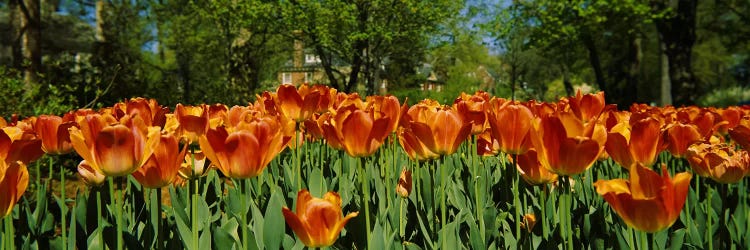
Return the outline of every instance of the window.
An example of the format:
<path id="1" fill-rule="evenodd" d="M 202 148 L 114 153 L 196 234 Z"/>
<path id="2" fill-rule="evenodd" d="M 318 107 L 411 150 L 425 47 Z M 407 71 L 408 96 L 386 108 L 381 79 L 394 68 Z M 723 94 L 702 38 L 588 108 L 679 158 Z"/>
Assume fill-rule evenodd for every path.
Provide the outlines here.
<path id="1" fill-rule="evenodd" d="M 286 72 L 282 74 L 282 84 L 292 84 L 292 74 L 288 72 Z"/>
<path id="2" fill-rule="evenodd" d="M 305 63 L 320 63 L 320 57 L 313 54 L 306 54 L 305 57 Z"/>
<path id="3" fill-rule="evenodd" d="M 311 83 L 313 80 L 313 72 L 306 72 L 305 75 L 305 83 Z"/>

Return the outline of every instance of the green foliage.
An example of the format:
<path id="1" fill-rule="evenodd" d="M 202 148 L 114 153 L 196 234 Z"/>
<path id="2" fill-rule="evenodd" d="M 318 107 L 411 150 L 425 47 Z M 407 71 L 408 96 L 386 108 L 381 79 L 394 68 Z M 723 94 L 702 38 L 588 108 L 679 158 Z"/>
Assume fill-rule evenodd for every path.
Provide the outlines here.
<path id="1" fill-rule="evenodd" d="M 743 87 L 736 86 L 734 87 L 722 88 L 711 91 L 702 96 L 697 102 L 699 105 L 709 107 L 707 106 L 724 107 L 733 106 L 750 101 L 750 89 Z"/>
<path id="2" fill-rule="evenodd" d="M 0 66 L 0 89 L 3 89 L 5 94 L 0 97 L 0 114 L 6 118 L 12 114 L 16 114 L 21 118 L 42 114 L 61 114 L 73 109 L 75 101 L 73 96 L 67 94 L 65 86 L 57 87 L 59 86 L 51 84 L 26 86 L 20 73 L 13 70 Z"/>

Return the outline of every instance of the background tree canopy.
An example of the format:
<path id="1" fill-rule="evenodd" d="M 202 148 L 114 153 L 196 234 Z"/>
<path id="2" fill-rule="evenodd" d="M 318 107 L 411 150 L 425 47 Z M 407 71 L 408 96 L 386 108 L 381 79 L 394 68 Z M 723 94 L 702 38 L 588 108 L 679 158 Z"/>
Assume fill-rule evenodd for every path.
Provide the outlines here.
<path id="1" fill-rule="evenodd" d="M 75 108 L 106 106 L 123 99 L 138 96 L 155 98 L 167 105 L 181 103 L 207 103 L 244 104 L 252 100 L 258 92 L 275 88 L 280 82 L 279 71 L 294 57 L 295 41 L 302 42 L 306 50 L 319 56 L 324 77 L 320 82 L 344 91 L 376 94 L 386 81 L 388 93 L 413 100 L 432 98 L 447 103 L 461 92 L 487 91 L 507 98 L 550 100 L 572 94 L 577 89 L 606 91 L 608 101 L 624 109 L 634 102 L 669 104 L 735 105 L 750 98 L 750 44 L 750 2 L 742 0 L 627 0 L 605 1 L 578 0 L 498 1 L 405 1 L 375 0 L 288 1 L 90 0 L 2 0 L 0 7 L 0 84 L 7 94 L 0 96 L 0 111 L 3 116 L 57 113 Z"/>

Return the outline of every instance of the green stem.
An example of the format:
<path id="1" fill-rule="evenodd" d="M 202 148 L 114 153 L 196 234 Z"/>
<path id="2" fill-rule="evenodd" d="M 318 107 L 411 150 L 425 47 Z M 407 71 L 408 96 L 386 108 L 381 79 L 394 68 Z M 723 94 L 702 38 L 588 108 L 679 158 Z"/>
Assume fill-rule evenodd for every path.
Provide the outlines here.
<path id="1" fill-rule="evenodd" d="M 648 240 L 648 233 L 644 231 L 640 231 L 641 248 L 639 249 L 643 250 L 647 250 L 649 249 Z"/>
<path id="2" fill-rule="evenodd" d="M 399 234 L 402 240 L 403 241 L 405 237 L 405 230 L 406 222 L 404 219 L 405 217 L 403 213 L 404 206 L 406 198 L 401 198 L 400 200 L 399 219 L 399 230 L 400 234 Z"/>
<path id="3" fill-rule="evenodd" d="M 156 190 L 155 188 L 156 194 L 156 210 L 157 214 L 156 229 L 157 239 L 156 244 L 156 248 L 159 250 L 163 249 L 163 236 L 161 227 L 162 225 L 162 190 L 161 188 L 157 188 Z"/>
<path id="4" fill-rule="evenodd" d="M 365 210 L 366 230 L 366 237 L 367 249 L 371 248 L 370 247 L 371 238 L 370 231 L 371 229 L 370 224 L 370 220 L 369 205 L 370 197 L 369 184 L 367 180 L 367 166 L 365 158 L 360 158 L 359 161 L 360 179 L 364 195 L 363 196 L 363 201 L 362 206 L 363 204 Z"/>
<path id="5" fill-rule="evenodd" d="M 440 198 L 441 204 L 441 229 L 442 233 L 440 236 L 442 244 L 442 249 L 447 249 L 447 238 L 446 236 L 447 232 L 445 231 L 446 225 L 447 206 L 446 205 L 447 196 L 446 191 L 448 182 L 447 177 L 446 168 L 441 158 L 439 158 L 437 162 L 437 167 L 439 167 L 440 174 L 441 200 Z"/>
<path id="6" fill-rule="evenodd" d="M 542 225 L 542 239 L 545 241 L 548 233 L 546 216 L 547 216 L 546 212 L 547 190 L 547 184 L 543 184 L 542 188 L 541 189 L 541 196 L 540 205 L 541 213 L 540 222 Z"/>
<path id="7" fill-rule="evenodd" d="M 61 208 L 61 221 L 62 243 L 62 248 L 67 250 L 67 232 L 66 228 L 67 222 L 67 202 L 65 188 L 66 190 L 65 181 L 66 181 L 65 176 L 65 172 L 61 165 L 60 171 L 61 195 L 62 203 Z M 50 166 L 53 165 L 53 161 L 52 157 L 48 157 Z"/>
<path id="8" fill-rule="evenodd" d="M 101 194 L 102 190 L 100 188 L 96 188 L 96 197 L 97 211 L 97 228 L 98 228 L 103 231 L 103 226 L 102 207 L 102 203 Z M 103 234 L 104 233 L 100 233 L 100 239 L 99 239 L 102 244 L 104 243 Z"/>
<path id="9" fill-rule="evenodd" d="M 481 171 L 481 166 L 478 162 L 477 147 L 477 136 L 473 135 L 470 141 L 470 162 L 473 170 L 474 188 L 476 208 L 476 212 L 477 222 L 479 226 L 480 230 L 480 234 L 482 242 L 486 242 L 486 231 L 483 217 L 484 207 L 484 200 L 481 196 L 480 187 L 483 175 L 480 171 Z"/>
<path id="10" fill-rule="evenodd" d="M 299 138 L 301 133 L 299 130 L 299 123 L 295 123 L 295 137 L 297 138 L 294 138 L 295 150 L 294 156 L 295 160 L 296 177 L 297 190 L 295 191 L 298 191 L 302 189 L 301 173 L 301 166 Z"/>
<path id="11" fill-rule="evenodd" d="M 242 223 L 241 227 L 242 239 L 242 244 L 244 247 L 244 249 L 250 249 L 248 244 L 249 244 L 247 228 L 248 224 L 247 213 L 244 209 L 248 208 L 247 199 L 247 189 L 246 180 L 237 180 L 237 185 L 240 185 L 241 203 L 241 217 Z"/>
<path id="12" fill-rule="evenodd" d="M 564 192 L 564 188 L 565 176 L 560 176 L 558 181 L 559 185 L 558 186 L 560 194 L 561 192 L 558 202 L 558 211 L 560 234 L 560 238 L 564 241 L 567 239 L 566 230 L 567 227 L 565 225 L 566 221 L 566 217 Z"/>
<path id="13" fill-rule="evenodd" d="M 413 182 L 415 187 L 415 206 L 418 210 L 420 207 L 420 198 L 422 194 L 420 191 L 421 189 L 421 185 L 420 172 L 421 172 L 420 168 L 420 164 L 419 160 L 414 160 L 415 167 L 414 168 L 413 174 L 414 174 L 413 178 Z"/>
<path id="14" fill-rule="evenodd" d="M 718 249 L 722 249 L 724 234 L 725 230 L 724 231 L 724 226 L 727 222 L 725 220 L 724 213 L 726 210 L 725 205 L 724 207 L 722 203 L 722 207 L 720 208 L 720 212 L 718 213 L 719 217 L 719 223 L 717 243 L 717 247 Z M 723 184 L 718 187 L 719 195 L 720 200 L 724 201 L 727 200 L 727 188 L 730 186 L 727 184 Z"/>
<path id="15" fill-rule="evenodd" d="M 191 180 L 193 187 L 193 193 L 191 193 L 191 204 L 192 210 L 191 208 L 192 219 L 191 221 L 192 225 L 193 247 L 193 249 L 198 249 L 199 245 L 199 240 L 198 219 L 199 221 L 197 210 L 197 205 L 199 193 L 199 189 L 198 187 L 199 183 L 197 178 L 193 179 L 195 180 Z"/>
<path id="16" fill-rule="evenodd" d="M 327 155 L 324 153 L 327 147 L 324 145 L 319 145 L 318 150 L 319 167 L 321 172 L 321 175 L 325 176 L 324 173 L 324 155 Z M 324 187 L 325 178 L 320 178 L 320 182 L 319 183 L 320 187 Z"/>
<path id="17" fill-rule="evenodd" d="M 628 227 L 628 231 L 629 243 L 630 250 L 634 250 L 636 249 L 635 245 L 634 234 L 634 229 L 632 227 Z"/>
<path id="18" fill-rule="evenodd" d="M 706 223 L 707 227 L 706 230 L 708 245 L 708 249 L 714 249 L 713 246 L 713 234 L 712 230 L 713 226 L 712 215 L 713 214 L 712 199 L 713 189 L 709 187 L 706 191 L 707 191 L 707 199 L 706 208 L 707 214 Z"/>
<path id="19" fill-rule="evenodd" d="M 565 188 L 566 198 L 565 196 L 566 202 L 565 201 L 566 207 L 566 219 L 567 233 L 568 239 L 567 241 L 568 249 L 572 250 L 573 249 L 573 241 L 572 218 L 572 193 L 570 179 L 566 177 L 566 183 Z"/>
<path id="20" fill-rule="evenodd" d="M 520 181 L 519 183 L 520 176 L 519 172 L 516 170 L 516 166 L 518 158 L 518 154 L 513 154 L 514 161 L 512 162 L 512 166 L 508 166 L 513 173 L 513 185 L 512 189 L 514 200 L 513 199 L 515 210 L 514 208 L 515 228 L 515 236 L 516 240 L 520 241 L 521 234 L 520 225 L 521 223 L 520 216 L 522 208 L 520 204 L 519 197 L 520 189 L 519 191 L 520 185 Z"/>
<path id="21" fill-rule="evenodd" d="M 122 206 L 124 205 L 122 189 L 120 188 L 119 188 L 115 191 L 117 192 L 115 199 L 116 219 L 117 229 L 116 234 L 117 232 L 117 250 L 122 250 L 124 242 L 123 241 L 123 225 L 122 210 Z M 113 180 L 116 177 L 112 177 Z"/>
<path id="22" fill-rule="evenodd" d="M 37 161 L 35 164 L 36 177 L 36 181 L 37 189 L 41 186 L 41 165 L 40 161 Z"/>
<path id="23" fill-rule="evenodd" d="M 12 249 L 15 247 L 13 239 L 14 239 L 13 230 L 12 214 L 9 214 L 4 218 L 5 222 L 5 237 L 3 240 L 8 249 Z"/>

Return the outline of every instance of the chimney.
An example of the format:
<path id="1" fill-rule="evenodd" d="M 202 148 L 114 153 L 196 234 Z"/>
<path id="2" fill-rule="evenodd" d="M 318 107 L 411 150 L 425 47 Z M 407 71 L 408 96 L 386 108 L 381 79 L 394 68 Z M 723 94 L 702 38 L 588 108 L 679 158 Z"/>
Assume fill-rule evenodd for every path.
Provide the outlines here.
<path id="1" fill-rule="evenodd" d="M 295 38 L 294 43 L 293 65 L 296 68 L 302 67 L 304 63 L 304 43 L 302 40 L 302 31 L 298 30 L 297 30 L 293 32 Z"/>

